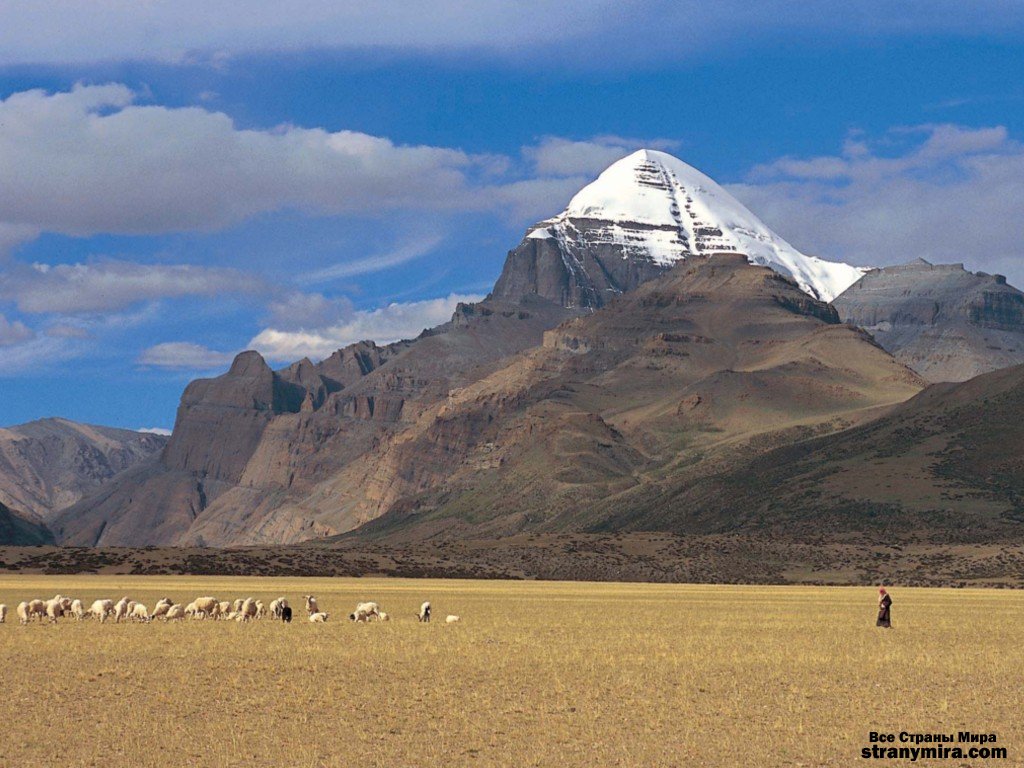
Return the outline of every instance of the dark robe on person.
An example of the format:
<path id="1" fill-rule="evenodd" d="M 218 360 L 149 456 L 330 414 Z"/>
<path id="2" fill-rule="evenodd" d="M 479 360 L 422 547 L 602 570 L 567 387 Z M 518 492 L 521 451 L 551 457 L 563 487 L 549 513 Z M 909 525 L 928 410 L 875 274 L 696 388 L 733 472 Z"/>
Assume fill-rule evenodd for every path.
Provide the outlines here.
<path id="1" fill-rule="evenodd" d="M 878 627 L 891 628 L 891 621 L 890 612 L 892 600 L 888 594 L 884 594 L 879 601 L 879 610 L 876 625 Z"/>

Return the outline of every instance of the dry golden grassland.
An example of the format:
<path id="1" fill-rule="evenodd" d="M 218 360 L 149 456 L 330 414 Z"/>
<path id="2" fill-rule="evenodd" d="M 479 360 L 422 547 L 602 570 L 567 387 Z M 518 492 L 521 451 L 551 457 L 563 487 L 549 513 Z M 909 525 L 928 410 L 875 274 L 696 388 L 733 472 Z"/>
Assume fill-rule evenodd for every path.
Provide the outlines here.
<path id="1" fill-rule="evenodd" d="M 863 588 L 761 587 L 350 579 L 0 576 L 0 600 L 11 610 L 0 634 L 0 766 L 558 766 L 810 766 L 897 765 L 859 758 L 869 730 L 948 732 L 964 729 L 997 733 L 1010 758 L 992 765 L 1024 764 L 1024 716 L 1021 712 L 1024 592 L 895 588 L 892 631 L 874 628 L 875 589 Z M 132 597 L 150 606 L 162 595 L 183 603 L 201 595 L 270 599 L 285 594 L 296 609 L 295 623 L 198 621 L 115 625 L 96 622 L 20 625 L 13 610 L 20 600 L 59 593 L 83 599 Z M 376 599 L 393 619 L 386 624 L 355 625 L 345 619 L 357 600 Z M 300 596 L 311 591 L 331 617 L 324 626 L 306 622 Z M 413 616 L 423 599 L 434 603 L 434 623 L 421 626 Z M 448 613 L 462 615 L 461 624 L 445 625 Z"/>

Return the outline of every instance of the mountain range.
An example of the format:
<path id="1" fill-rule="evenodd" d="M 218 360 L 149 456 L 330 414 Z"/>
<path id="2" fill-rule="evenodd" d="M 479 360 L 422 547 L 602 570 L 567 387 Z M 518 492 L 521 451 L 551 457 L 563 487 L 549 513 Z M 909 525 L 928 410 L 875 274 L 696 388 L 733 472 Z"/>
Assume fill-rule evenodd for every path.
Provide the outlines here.
<path id="1" fill-rule="evenodd" d="M 59 543 L 86 546 L 269 546 L 341 537 L 380 542 L 455 541 L 469 537 L 657 531 L 679 534 L 864 535 L 954 535 L 962 540 L 1013 538 L 1019 520 L 1012 459 L 997 461 L 1000 440 L 1017 456 L 1022 437 L 982 416 L 993 401 L 1011 421 L 1024 363 L 1024 295 L 1001 278 L 923 262 L 874 270 L 825 260 L 796 251 L 713 180 L 666 153 L 642 150 L 615 163 L 574 197 L 562 213 L 531 227 L 510 253 L 492 293 L 480 303 L 460 305 L 451 320 L 412 339 L 384 345 L 361 341 L 317 362 L 305 359 L 275 372 L 256 351 L 240 354 L 222 377 L 194 381 L 184 391 L 171 439 L 118 464 L 124 471 L 86 480 L 47 480 L 49 492 L 1 495 L 24 538 L 52 535 Z M 17 485 L 3 478 L 23 472 L 0 466 L 0 489 Z M 47 529 L 24 529 L 34 514 Z"/>

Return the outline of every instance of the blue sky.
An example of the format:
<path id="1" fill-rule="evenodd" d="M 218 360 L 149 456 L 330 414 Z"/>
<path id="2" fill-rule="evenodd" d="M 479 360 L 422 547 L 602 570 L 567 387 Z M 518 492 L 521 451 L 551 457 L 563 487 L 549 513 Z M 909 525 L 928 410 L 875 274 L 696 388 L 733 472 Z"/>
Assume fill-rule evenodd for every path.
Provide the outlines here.
<path id="1" fill-rule="evenodd" d="M 18 2 L 0 8 L 0 426 L 52 415 L 131 428 L 171 426 L 181 389 L 192 377 L 217 374 L 238 350 L 256 346 L 277 366 L 365 337 L 388 341 L 445 320 L 456 301 L 485 295 L 526 225 L 559 211 L 573 193 L 615 159 L 643 145 L 663 147 L 725 184 L 777 232 L 805 252 L 858 264 L 890 264 L 921 257 L 1001 273 L 1024 287 L 1024 13 L 1015 2 L 858 4 L 856 12 L 839 3 L 702 3 L 502 2 L 415 4 L 249 2 L 242 17 L 236 3 L 93 4 L 67 0 L 50 16 Z"/>

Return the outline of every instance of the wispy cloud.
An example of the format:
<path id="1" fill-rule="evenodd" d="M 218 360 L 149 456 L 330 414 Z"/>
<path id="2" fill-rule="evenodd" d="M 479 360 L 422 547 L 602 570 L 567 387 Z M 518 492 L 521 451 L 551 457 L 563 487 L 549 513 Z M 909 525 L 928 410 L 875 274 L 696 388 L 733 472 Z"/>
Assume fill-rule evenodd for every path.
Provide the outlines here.
<path id="1" fill-rule="evenodd" d="M 229 365 L 237 353 L 216 351 L 192 342 L 168 342 L 155 345 L 143 351 L 136 361 L 143 366 L 175 370 L 208 371 L 223 368 Z"/>
<path id="2" fill-rule="evenodd" d="M 0 347 L 13 346 L 30 340 L 36 337 L 36 333 L 20 321 L 10 321 L 0 313 Z"/>
<path id="3" fill-rule="evenodd" d="M 436 234 L 422 237 L 385 253 L 340 263 L 300 276 L 299 282 L 305 284 L 317 284 L 376 272 L 402 265 L 431 253 L 443 240 L 442 236 Z"/>
<path id="4" fill-rule="evenodd" d="M 150 265 L 123 261 L 105 260 L 92 263 L 51 266 L 44 264 L 10 266 L 0 283 L 0 298 L 14 302 L 21 312 L 73 314 L 119 311 L 144 301 L 193 295 L 211 297 L 226 294 L 255 294 L 269 292 L 266 283 L 257 277 L 232 269 L 199 267 L 190 265 Z"/>

